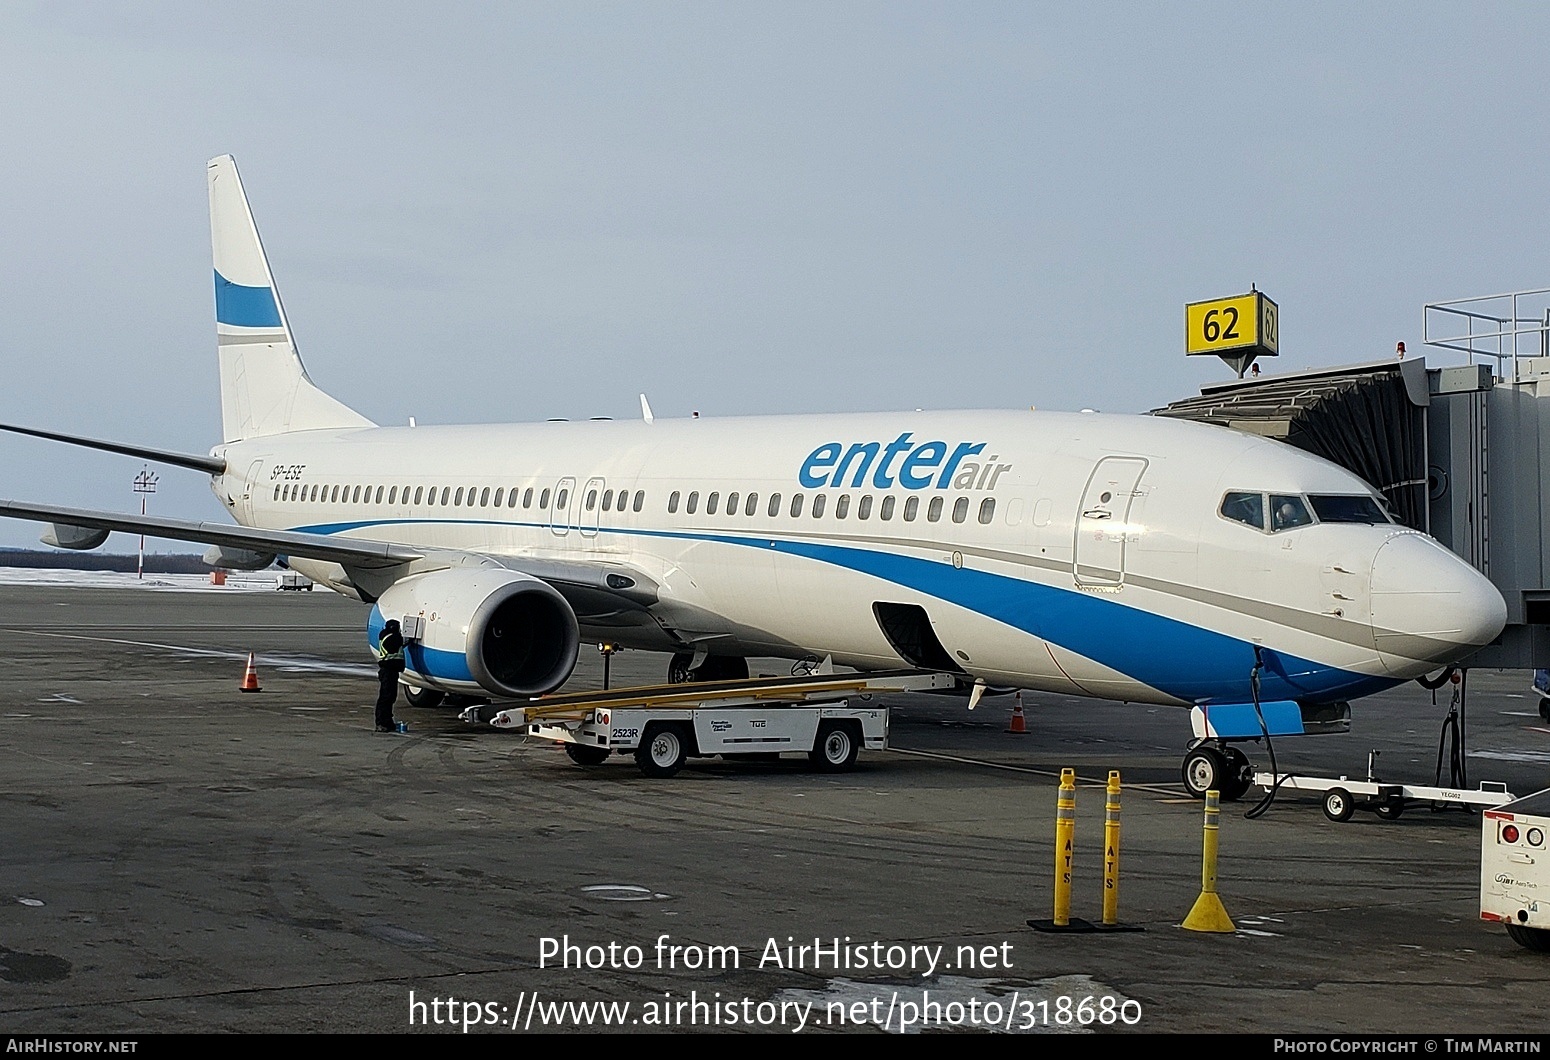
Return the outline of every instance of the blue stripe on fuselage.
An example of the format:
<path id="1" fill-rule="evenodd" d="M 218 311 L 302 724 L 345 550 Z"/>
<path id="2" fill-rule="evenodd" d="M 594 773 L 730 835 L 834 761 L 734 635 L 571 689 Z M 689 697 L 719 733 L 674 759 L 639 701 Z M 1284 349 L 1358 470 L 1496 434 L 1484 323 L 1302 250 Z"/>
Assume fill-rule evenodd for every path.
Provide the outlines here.
<path id="1" fill-rule="evenodd" d="M 1103 595 L 1084 593 L 990 572 L 956 568 L 943 562 L 841 545 L 701 533 L 604 528 L 603 533 L 725 543 L 785 553 L 855 571 L 938 598 L 1021 630 L 1096 662 L 1176 698 L 1198 703 L 1250 701 L 1250 674 L 1255 662 L 1254 643 L 1130 606 Z M 1319 702 L 1358 698 L 1403 683 L 1397 679 L 1368 676 L 1264 647 L 1259 695 L 1262 700 L 1282 699 Z M 540 529 L 548 524 L 503 522 L 492 520 L 421 520 L 411 519 L 337 523 L 295 528 L 299 532 L 330 534 L 378 526 L 438 522 Z"/>

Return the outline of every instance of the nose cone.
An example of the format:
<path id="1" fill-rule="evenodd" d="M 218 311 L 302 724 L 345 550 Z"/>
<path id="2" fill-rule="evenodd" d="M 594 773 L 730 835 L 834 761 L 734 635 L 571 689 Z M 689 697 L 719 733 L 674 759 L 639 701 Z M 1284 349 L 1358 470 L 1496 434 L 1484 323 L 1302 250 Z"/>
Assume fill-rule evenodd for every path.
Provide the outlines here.
<path id="1" fill-rule="evenodd" d="M 1445 664 L 1456 662 L 1495 639 L 1506 625 L 1506 604 L 1500 593 L 1488 579 L 1433 539 L 1420 533 L 1401 533 L 1387 539 L 1374 558 L 1371 600 L 1374 635 L 1382 663 L 1395 677 L 1413 678 Z"/>

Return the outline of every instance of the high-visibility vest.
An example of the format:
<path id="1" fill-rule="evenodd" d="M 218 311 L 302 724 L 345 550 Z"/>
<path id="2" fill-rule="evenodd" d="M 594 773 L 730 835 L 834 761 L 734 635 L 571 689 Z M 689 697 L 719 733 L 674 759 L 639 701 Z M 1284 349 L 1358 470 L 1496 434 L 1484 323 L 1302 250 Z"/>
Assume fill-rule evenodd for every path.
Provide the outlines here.
<path id="1" fill-rule="evenodd" d="M 378 642 L 374 649 L 375 654 L 378 662 L 385 662 L 394 661 L 401 662 L 404 658 L 403 652 L 401 646 L 397 651 L 389 652 L 382 643 L 382 639 L 380 636 Z"/>

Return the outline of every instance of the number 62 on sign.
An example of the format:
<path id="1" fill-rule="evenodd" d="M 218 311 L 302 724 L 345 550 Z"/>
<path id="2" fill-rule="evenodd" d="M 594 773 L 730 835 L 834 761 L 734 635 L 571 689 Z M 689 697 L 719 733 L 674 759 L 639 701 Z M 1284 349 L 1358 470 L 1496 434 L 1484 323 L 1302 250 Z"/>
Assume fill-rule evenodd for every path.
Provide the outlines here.
<path id="1" fill-rule="evenodd" d="M 1261 292 L 1255 291 L 1243 295 L 1186 304 L 1186 351 L 1187 355 L 1218 354 L 1252 351 L 1263 357 L 1278 355 L 1277 305 Z"/>

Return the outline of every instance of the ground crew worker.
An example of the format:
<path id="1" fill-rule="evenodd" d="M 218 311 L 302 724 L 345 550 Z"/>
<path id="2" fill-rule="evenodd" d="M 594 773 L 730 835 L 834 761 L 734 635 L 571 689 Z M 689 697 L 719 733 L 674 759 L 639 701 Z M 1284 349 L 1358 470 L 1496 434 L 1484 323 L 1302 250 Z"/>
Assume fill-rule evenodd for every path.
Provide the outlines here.
<path id="1" fill-rule="evenodd" d="M 397 723 L 393 716 L 393 709 L 396 702 L 399 676 L 405 668 L 404 655 L 404 644 L 398 620 L 389 619 L 384 625 L 374 649 L 378 664 L 379 692 L 375 708 L 375 725 L 378 732 L 397 732 Z"/>

